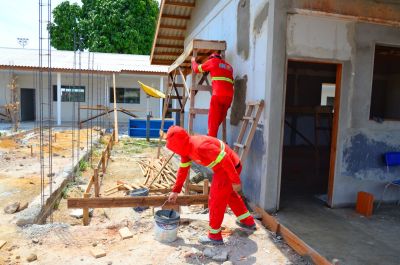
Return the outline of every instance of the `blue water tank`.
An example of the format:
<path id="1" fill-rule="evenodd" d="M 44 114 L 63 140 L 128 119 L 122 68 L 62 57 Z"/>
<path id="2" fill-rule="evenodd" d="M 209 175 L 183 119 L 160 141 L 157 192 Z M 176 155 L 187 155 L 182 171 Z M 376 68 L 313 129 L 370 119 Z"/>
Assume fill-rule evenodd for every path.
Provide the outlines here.
<path id="1" fill-rule="evenodd" d="M 146 138 L 146 123 L 147 123 L 146 119 L 142 119 L 132 118 L 133 119 L 129 119 L 129 136 L 131 137 L 142 138 Z M 161 128 L 161 124 L 162 120 L 160 119 L 151 119 L 150 122 L 150 138 L 159 138 L 159 132 Z M 165 119 L 163 129 L 164 132 L 167 132 L 168 128 L 175 124 L 174 123 L 173 119 Z"/>

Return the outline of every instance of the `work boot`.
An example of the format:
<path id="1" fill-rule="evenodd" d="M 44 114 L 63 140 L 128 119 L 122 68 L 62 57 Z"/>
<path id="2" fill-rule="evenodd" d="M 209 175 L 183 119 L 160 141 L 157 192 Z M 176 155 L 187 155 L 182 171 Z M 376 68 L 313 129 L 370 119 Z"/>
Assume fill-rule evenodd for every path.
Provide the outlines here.
<path id="1" fill-rule="evenodd" d="M 200 236 L 198 240 L 199 243 L 206 245 L 223 245 L 224 243 L 223 239 L 212 239 L 207 236 Z"/>
<path id="2" fill-rule="evenodd" d="M 257 230 L 256 229 L 256 225 L 253 221 L 253 224 L 249 224 L 240 222 L 241 221 L 236 220 L 236 224 L 242 228 L 247 229 L 253 231 Z"/>

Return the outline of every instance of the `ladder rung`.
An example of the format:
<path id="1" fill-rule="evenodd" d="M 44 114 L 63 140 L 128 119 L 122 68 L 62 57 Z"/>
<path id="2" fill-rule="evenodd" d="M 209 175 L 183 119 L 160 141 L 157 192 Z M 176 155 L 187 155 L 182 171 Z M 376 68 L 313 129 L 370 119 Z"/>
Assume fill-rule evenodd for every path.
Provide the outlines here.
<path id="1" fill-rule="evenodd" d="M 252 101 L 245 103 L 249 106 L 253 106 L 258 105 L 262 102 L 260 101 Z"/>
<path id="2" fill-rule="evenodd" d="M 173 99 L 184 99 L 182 98 L 184 97 L 180 96 L 171 95 L 170 98 Z"/>
<path id="3" fill-rule="evenodd" d="M 245 116 L 241 119 L 245 120 L 254 121 L 255 119 L 255 117 L 251 117 Z"/>
<path id="4" fill-rule="evenodd" d="M 212 87 L 207 85 L 196 85 L 196 86 L 191 88 L 191 90 L 196 91 L 212 91 Z"/>
<path id="5" fill-rule="evenodd" d="M 234 143 L 234 146 L 241 148 L 245 148 L 245 145 L 237 143 Z"/>
<path id="6" fill-rule="evenodd" d="M 181 109 L 177 109 L 169 108 L 168 111 L 171 112 L 181 112 Z"/>
<path id="7" fill-rule="evenodd" d="M 208 114 L 209 110 L 210 109 L 190 109 L 190 114 Z"/>
<path id="8" fill-rule="evenodd" d="M 174 86 L 179 87 L 184 87 L 184 85 L 182 84 L 176 84 L 175 82 Z M 169 86 L 172 86 L 174 84 L 170 83 Z"/>

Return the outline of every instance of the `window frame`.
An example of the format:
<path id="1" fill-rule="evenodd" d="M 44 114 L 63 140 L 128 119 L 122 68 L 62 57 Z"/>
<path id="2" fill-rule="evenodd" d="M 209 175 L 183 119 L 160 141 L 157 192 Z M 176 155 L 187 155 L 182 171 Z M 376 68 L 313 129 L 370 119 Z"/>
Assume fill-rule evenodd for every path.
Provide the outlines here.
<path id="1" fill-rule="evenodd" d="M 384 122 L 385 121 L 393 121 L 397 122 L 400 121 L 400 115 L 398 118 L 388 117 L 379 117 L 372 115 L 373 96 L 375 67 L 376 54 L 376 50 L 378 46 L 388 48 L 395 48 L 400 50 L 400 45 L 391 43 L 387 43 L 375 42 L 373 46 L 372 60 L 371 65 L 371 69 L 370 88 L 371 86 L 370 95 L 370 103 L 368 116 L 368 120 L 370 121 L 374 121 L 380 123 Z M 386 104 L 386 99 L 385 102 Z"/>
<path id="2" fill-rule="evenodd" d="M 116 87 L 116 94 L 117 96 L 116 103 L 121 104 L 141 104 L 141 93 L 140 88 L 132 87 Z M 138 92 L 137 102 L 128 102 L 126 101 L 125 92 L 127 90 L 133 90 L 134 92 Z M 114 94 L 113 87 L 110 87 L 109 102 L 110 103 L 114 103 Z M 118 92 L 118 90 L 120 90 L 123 89 L 123 102 L 119 101 Z"/>
<path id="3" fill-rule="evenodd" d="M 63 100 L 62 91 L 61 92 L 61 102 L 72 102 L 70 103 L 77 102 L 86 102 L 86 87 L 83 85 L 61 85 L 61 91 L 64 87 L 64 89 L 73 89 L 80 88 L 84 90 L 83 93 L 83 101 L 81 100 L 75 100 L 77 101 L 71 100 Z M 53 102 L 57 102 L 57 85 L 53 85 Z"/>

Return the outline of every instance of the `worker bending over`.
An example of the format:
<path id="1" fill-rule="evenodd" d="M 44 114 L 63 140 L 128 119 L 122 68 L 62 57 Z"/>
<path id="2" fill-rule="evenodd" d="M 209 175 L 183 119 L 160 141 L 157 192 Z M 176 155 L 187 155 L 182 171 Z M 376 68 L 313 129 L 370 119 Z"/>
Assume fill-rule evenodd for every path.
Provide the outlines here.
<path id="1" fill-rule="evenodd" d="M 221 58 L 220 54 L 212 53 L 204 64 L 197 64 L 195 58 L 192 56 L 192 69 L 197 73 L 210 72 L 212 83 L 212 94 L 208 117 L 208 135 L 210 136 L 217 137 L 219 127 L 226 117 L 228 109 L 230 108 L 232 101 L 234 92 L 233 83 L 234 85 L 233 76 L 233 69 L 231 65 Z"/>
<path id="2" fill-rule="evenodd" d="M 169 128 L 166 137 L 166 147 L 177 154 L 181 156 L 181 163 L 177 175 L 176 182 L 168 199 L 171 202 L 175 202 L 187 177 L 192 161 L 212 169 L 214 173 L 209 196 L 209 229 L 208 236 L 203 236 L 199 238 L 199 242 L 205 244 L 223 244 L 221 232 L 221 226 L 227 205 L 229 206 L 237 217 L 237 224 L 244 228 L 255 230 L 255 223 L 253 218 L 247 209 L 238 192 L 241 188 L 240 174 L 242 167 L 238 155 L 231 149 L 221 141 L 213 137 L 202 135 L 191 136 L 182 128 L 178 126 L 173 126 Z"/>

